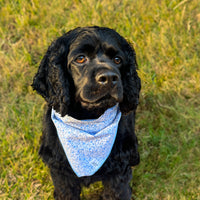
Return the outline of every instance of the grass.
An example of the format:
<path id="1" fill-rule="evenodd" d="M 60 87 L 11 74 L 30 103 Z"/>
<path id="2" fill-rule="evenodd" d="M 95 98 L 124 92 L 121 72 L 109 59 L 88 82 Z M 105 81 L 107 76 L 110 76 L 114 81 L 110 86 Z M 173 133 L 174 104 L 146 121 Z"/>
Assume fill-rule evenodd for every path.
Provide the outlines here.
<path id="1" fill-rule="evenodd" d="M 30 86 L 33 77 L 37 70 L 38 65 L 48 46 L 54 39 L 69 30 L 78 26 L 96 25 L 109 27 L 115 29 L 132 43 L 136 49 L 139 68 L 138 72 L 142 80 L 142 88 L 140 102 L 137 112 L 136 129 L 140 147 L 141 163 L 134 170 L 131 185 L 133 189 L 133 197 L 137 200 L 200 200 L 200 194 L 200 105 L 200 5 L 198 0 L 152 0 L 148 1 L 124 0 L 115 1 L 97 0 L 77 0 L 73 1 L 55 0 L 0 0 L 0 135 L 0 199 L 4 200 L 23 199 L 53 199 L 53 186 L 47 168 L 38 157 L 39 139 L 41 135 L 41 120 L 45 103 L 41 97 L 33 92 Z M 93 184 L 89 189 L 83 189 L 82 199 L 97 199 L 96 194 L 101 193 L 102 189 L 101 183 Z"/>

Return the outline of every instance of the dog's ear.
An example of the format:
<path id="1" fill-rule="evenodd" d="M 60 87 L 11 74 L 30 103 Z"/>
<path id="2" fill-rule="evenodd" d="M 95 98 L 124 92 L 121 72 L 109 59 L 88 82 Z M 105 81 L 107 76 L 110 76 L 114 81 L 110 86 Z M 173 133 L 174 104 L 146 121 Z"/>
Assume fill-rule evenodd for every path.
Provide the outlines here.
<path id="1" fill-rule="evenodd" d="M 48 49 L 40 64 L 38 71 L 35 76 L 33 80 L 32 86 L 34 90 L 35 90 L 47 101 L 48 105 L 53 106 L 54 109 L 62 115 L 66 114 L 68 107 L 70 103 L 70 79 L 71 77 L 68 71 L 68 63 L 67 58 L 71 41 L 74 35 L 72 32 L 69 32 L 64 35 L 53 42 Z"/>
<path id="2" fill-rule="evenodd" d="M 120 110 L 125 114 L 129 113 L 131 111 L 136 110 L 137 106 L 139 102 L 139 94 L 141 87 L 141 82 L 136 70 L 137 69 L 137 65 L 136 56 L 134 49 L 128 44 L 129 45 L 125 45 L 126 52 L 127 56 L 127 60 L 126 64 L 121 71 L 122 75 L 123 91 L 123 100 L 120 104 Z"/>

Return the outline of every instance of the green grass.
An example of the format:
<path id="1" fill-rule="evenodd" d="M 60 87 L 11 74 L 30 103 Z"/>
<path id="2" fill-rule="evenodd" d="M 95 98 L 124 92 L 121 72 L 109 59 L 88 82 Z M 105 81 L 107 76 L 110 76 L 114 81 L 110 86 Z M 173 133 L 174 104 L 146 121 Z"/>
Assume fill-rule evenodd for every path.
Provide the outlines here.
<path id="1" fill-rule="evenodd" d="M 53 185 L 47 168 L 38 157 L 39 141 L 41 134 L 41 120 L 45 103 L 43 99 L 33 91 L 30 85 L 33 77 L 37 70 L 38 65 L 48 46 L 54 39 L 69 30 L 78 26 L 96 25 L 109 27 L 115 29 L 132 43 L 136 49 L 139 68 L 138 72 L 142 80 L 142 88 L 140 102 L 137 112 L 136 129 L 140 147 L 141 163 L 134 170 L 131 185 L 133 189 L 133 197 L 137 200 L 200 200 L 200 194 L 200 71 L 200 4 L 198 0 L 152 0 L 148 1 L 126 0 L 83 0 L 68 1 L 60 0 L 0 0 L 0 142 L 0 199 L 24 199 L 53 199 Z M 102 185 L 98 183 L 83 191 L 82 199 L 96 199 L 97 194 L 102 192 Z"/>

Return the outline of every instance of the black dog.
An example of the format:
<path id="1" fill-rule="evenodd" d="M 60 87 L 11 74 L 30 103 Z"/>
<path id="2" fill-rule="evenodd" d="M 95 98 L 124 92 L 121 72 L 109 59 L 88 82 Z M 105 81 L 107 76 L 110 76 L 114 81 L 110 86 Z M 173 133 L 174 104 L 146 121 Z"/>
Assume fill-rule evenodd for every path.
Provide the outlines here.
<path id="1" fill-rule="evenodd" d="M 32 86 L 47 102 L 48 106 L 44 120 L 44 127 L 41 146 L 39 153 L 43 160 L 49 167 L 55 188 L 54 195 L 55 199 L 76 200 L 80 199 L 81 185 L 87 186 L 96 181 L 102 181 L 104 188 L 104 192 L 102 198 L 108 200 L 126 200 L 131 199 L 131 190 L 129 183 L 132 177 L 132 173 L 131 166 L 139 164 L 139 155 L 137 149 L 137 139 L 134 132 L 135 111 L 138 104 L 140 88 L 141 88 L 140 81 L 136 71 L 137 66 L 135 53 L 133 49 L 125 39 L 112 29 L 99 27 L 94 27 L 76 28 L 54 41 L 48 49 L 46 54 L 41 62 L 37 73 L 34 78 Z M 90 176 L 78 177 L 74 172 L 71 167 L 58 137 L 57 132 L 51 117 L 52 108 L 62 116 L 67 115 L 79 120 L 88 119 L 96 119 L 104 113 L 107 109 L 112 107 L 118 103 L 122 115 L 118 125 L 117 135 L 111 152 L 106 160 L 96 173 Z"/>

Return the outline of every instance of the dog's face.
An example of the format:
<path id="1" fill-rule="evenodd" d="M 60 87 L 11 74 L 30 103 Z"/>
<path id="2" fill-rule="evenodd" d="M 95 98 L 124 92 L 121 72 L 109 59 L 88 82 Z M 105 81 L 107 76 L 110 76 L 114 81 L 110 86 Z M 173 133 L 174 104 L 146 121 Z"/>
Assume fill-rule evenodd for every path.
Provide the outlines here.
<path id="1" fill-rule="evenodd" d="M 69 32 L 56 40 L 52 44 L 49 48 L 41 63 L 37 74 L 34 79 L 33 88 L 39 92 L 47 101 L 51 105 L 59 112 L 63 115 L 77 113 L 76 116 L 79 115 L 78 112 L 82 112 L 82 110 L 90 112 L 97 113 L 97 116 L 103 113 L 108 108 L 113 106 L 117 103 L 120 103 L 120 108 L 122 112 L 126 113 L 137 108 L 140 88 L 140 81 L 136 71 L 136 63 L 135 52 L 126 41 L 126 40 L 113 30 L 107 28 L 93 27 L 88 27 L 86 28 L 78 28 Z"/>
<path id="2" fill-rule="evenodd" d="M 122 102 L 123 98 L 123 89 L 121 77 L 120 69 L 123 65 L 125 61 L 125 56 L 120 46 L 117 42 L 117 40 L 112 38 L 113 36 L 109 34 L 104 35 L 100 36 L 97 32 L 91 31 L 93 32 L 84 32 L 77 37 L 70 47 L 70 51 L 68 55 L 68 64 L 69 70 L 73 79 L 76 90 L 76 100 L 80 102 L 82 106 L 89 110 L 99 108 L 106 108 L 114 106 L 118 102 Z"/>

